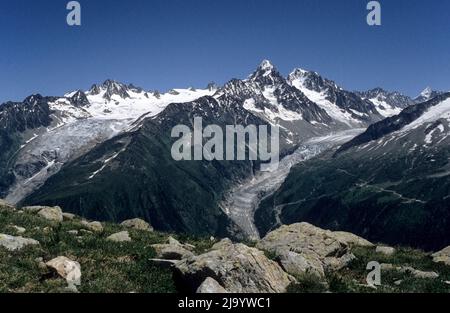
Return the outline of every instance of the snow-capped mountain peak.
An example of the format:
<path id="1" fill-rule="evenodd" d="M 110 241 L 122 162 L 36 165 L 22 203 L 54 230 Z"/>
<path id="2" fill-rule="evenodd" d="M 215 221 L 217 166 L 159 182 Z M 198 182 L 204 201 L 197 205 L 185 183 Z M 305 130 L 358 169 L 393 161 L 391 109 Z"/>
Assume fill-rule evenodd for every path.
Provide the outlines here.
<path id="1" fill-rule="evenodd" d="M 284 83 L 285 81 L 274 65 L 268 60 L 263 60 L 257 68 L 256 71 L 251 74 L 248 79 L 249 81 L 260 84 L 262 86 L 272 86 Z"/>
<path id="2" fill-rule="evenodd" d="M 430 98 L 433 92 L 432 88 L 428 86 L 429 87 L 427 87 L 421 92 L 419 96 L 421 96 L 428 99 Z"/>
<path id="3" fill-rule="evenodd" d="M 414 99 L 415 103 L 419 103 L 427 101 L 435 97 L 444 93 L 444 92 L 435 90 L 430 87 L 426 87 L 419 95 L 419 96 Z"/>
<path id="4" fill-rule="evenodd" d="M 312 101 L 316 103 L 322 108 L 334 119 L 347 125 L 358 125 L 380 119 L 381 117 L 374 107 L 373 103 L 363 99 L 354 93 L 344 90 L 333 81 L 325 78 L 316 72 L 297 68 L 288 75 L 288 83 L 299 90 L 304 94 Z"/>
<path id="5" fill-rule="evenodd" d="M 273 64 L 270 61 L 266 59 L 264 60 L 260 63 L 260 64 L 258 68 L 262 70 L 269 71 L 273 70 L 274 68 Z"/>

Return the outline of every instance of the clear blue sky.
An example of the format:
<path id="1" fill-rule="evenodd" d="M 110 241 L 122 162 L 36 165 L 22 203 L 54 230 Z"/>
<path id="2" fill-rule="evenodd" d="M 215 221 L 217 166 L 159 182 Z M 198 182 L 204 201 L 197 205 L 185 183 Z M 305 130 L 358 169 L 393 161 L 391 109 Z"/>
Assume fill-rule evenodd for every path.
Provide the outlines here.
<path id="1" fill-rule="evenodd" d="M 80 0 L 82 7 L 82 26 L 73 28 L 66 25 L 66 0 L 0 0 L 0 101 L 20 100 L 30 94 L 39 92 L 45 95 L 59 95 L 74 89 L 87 89 L 92 84 L 110 78 L 150 89 L 165 90 L 174 87 L 204 87 L 211 80 L 221 84 L 232 78 L 244 78 L 265 58 L 270 59 L 284 75 L 296 66 L 317 71 L 348 89 L 364 89 L 380 86 L 414 96 L 429 84 L 435 89 L 450 90 L 450 0 L 382 0 L 382 27 L 374 28 L 366 24 L 366 7 L 368 0 L 125 0 Z"/>

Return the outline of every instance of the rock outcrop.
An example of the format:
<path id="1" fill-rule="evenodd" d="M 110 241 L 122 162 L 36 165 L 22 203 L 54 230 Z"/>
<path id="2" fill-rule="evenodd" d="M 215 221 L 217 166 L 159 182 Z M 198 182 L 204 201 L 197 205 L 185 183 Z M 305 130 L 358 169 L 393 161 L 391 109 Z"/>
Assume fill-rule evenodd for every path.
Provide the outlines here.
<path id="1" fill-rule="evenodd" d="M 288 275 L 277 263 L 267 258 L 263 252 L 255 248 L 252 248 L 240 243 L 234 244 L 227 238 L 212 246 L 212 250 L 206 253 L 183 260 L 175 265 L 178 274 L 183 283 L 188 286 L 191 290 L 195 290 L 209 277 L 213 278 L 224 288 L 229 292 L 234 293 L 274 293 L 285 292 L 289 284 L 295 280 L 292 276 Z"/>
<path id="2" fill-rule="evenodd" d="M 439 263 L 443 263 L 450 266 L 450 246 L 447 247 L 437 252 L 432 255 L 433 259 L 434 262 Z"/>
<path id="3" fill-rule="evenodd" d="M 353 234 L 345 232 L 333 232 L 328 230 L 324 230 L 307 223 L 296 223 L 298 224 L 285 225 L 269 233 L 257 244 L 257 248 L 264 250 L 276 255 L 277 259 L 286 271 L 293 275 L 314 274 L 323 279 L 326 271 L 336 271 L 348 265 L 355 257 L 350 252 L 350 246 L 360 246 L 371 247 L 374 245 L 366 240 Z"/>

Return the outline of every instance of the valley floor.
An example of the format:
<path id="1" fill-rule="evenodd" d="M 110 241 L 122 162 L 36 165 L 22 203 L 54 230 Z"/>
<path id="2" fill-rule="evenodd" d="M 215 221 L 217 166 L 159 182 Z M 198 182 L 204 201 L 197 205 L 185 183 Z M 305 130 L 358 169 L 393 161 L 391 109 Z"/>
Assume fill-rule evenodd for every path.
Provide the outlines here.
<path id="1" fill-rule="evenodd" d="M 365 130 L 358 128 L 356 129 L 346 130 L 319 137 L 314 137 L 308 140 L 303 144 L 293 153 L 283 158 L 280 163 L 277 169 L 269 172 L 258 172 L 254 177 L 235 187 L 230 191 L 222 205 L 226 214 L 241 228 L 246 237 L 253 239 L 259 239 L 260 235 L 254 221 L 254 213 L 262 199 L 271 195 L 279 188 L 289 174 L 291 168 L 297 164 L 310 159 L 327 149 L 338 145 L 348 141 L 363 132 Z"/>

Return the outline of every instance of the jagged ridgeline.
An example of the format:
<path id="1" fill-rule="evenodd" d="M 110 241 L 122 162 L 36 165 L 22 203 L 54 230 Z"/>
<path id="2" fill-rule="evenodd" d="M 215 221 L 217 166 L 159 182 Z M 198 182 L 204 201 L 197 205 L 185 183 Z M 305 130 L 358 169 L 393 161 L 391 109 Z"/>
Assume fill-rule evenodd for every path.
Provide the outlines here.
<path id="1" fill-rule="evenodd" d="M 220 87 L 210 83 L 205 89 L 173 89 L 166 92 L 150 91 L 131 85 L 109 80 L 84 92 L 77 90 L 60 97 L 29 96 L 23 103 L 8 103 L 0 106 L 0 117 L 2 148 L 0 152 L 0 196 L 15 204 L 37 204 L 62 205 L 67 210 L 90 218 L 113 221 L 134 217 L 144 218 L 157 229 L 199 234 L 238 235 L 241 231 L 221 205 L 226 194 L 233 188 L 257 175 L 258 162 L 242 161 L 174 161 L 171 155 L 171 146 L 175 139 L 170 136 L 171 129 L 178 124 L 192 125 L 193 117 L 202 117 L 204 125 L 279 125 L 281 156 L 289 155 L 311 138 L 330 135 L 337 132 L 363 128 L 395 114 L 416 101 L 395 92 L 388 92 L 380 88 L 360 93 L 345 90 L 332 81 L 314 72 L 296 69 L 287 77 L 282 76 L 269 61 L 263 61 L 247 79 L 233 79 Z M 435 93 L 423 91 L 422 97 L 432 97 Z M 260 227 L 271 224 L 265 221 Z"/>
<path id="2" fill-rule="evenodd" d="M 293 169 L 281 188 L 273 195 L 263 201 L 256 213 L 256 222 L 262 234 L 282 223 L 292 223 L 298 221 L 307 221 L 326 228 L 347 230 L 374 241 L 386 242 L 392 244 L 404 244 L 431 250 L 440 249 L 450 243 L 450 177 L 450 93 L 445 93 L 425 102 L 410 106 L 397 115 L 371 125 L 365 132 L 333 151 L 329 151 L 320 157 L 300 164 Z"/>

